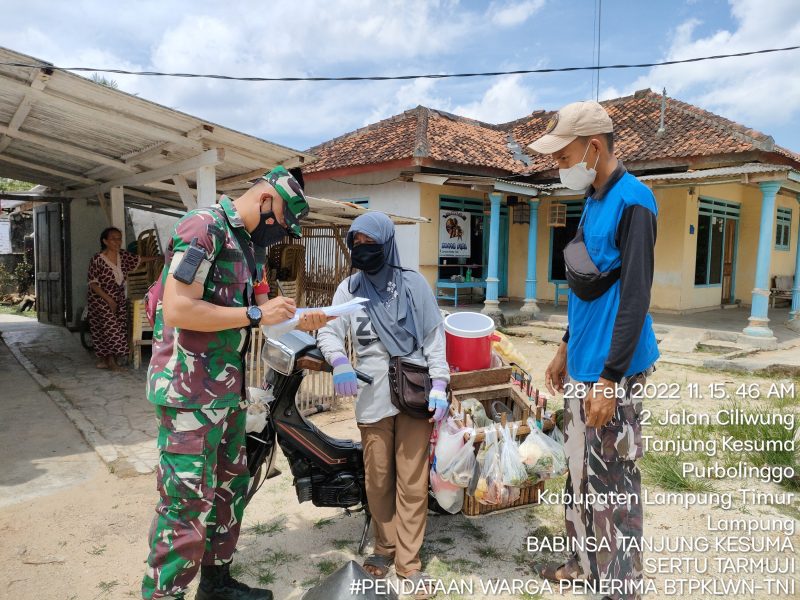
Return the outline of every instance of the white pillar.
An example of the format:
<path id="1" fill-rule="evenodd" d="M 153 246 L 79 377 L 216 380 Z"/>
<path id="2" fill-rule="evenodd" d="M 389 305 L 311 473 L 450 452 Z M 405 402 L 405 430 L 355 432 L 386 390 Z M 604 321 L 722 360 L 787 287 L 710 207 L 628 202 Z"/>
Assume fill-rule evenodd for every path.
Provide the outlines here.
<path id="1" fill-rule="evenodd" d="M 196 173 L 197 185 L 197 207 L 209 207 L 215 205 L 217 197 L 216 184 L 216 171 L 215 166 L 205 166 L 197 169 Z"/>
<path id="2" fill-rule="evenodd" d="M 772 250 L 775 233 L 775 215 L 776 195 L 781 186 L 778 181 L 760 182 L 762 195 L 760 229 L 757 249 L 755 283 L 752 295 L 751 315 L 749 319 L 749 324 L 743 331 L 746 337 L 759 338 L 775 341 L 772 330 L 768 327 L 769 291 L 769 284 Z"/>
<path id="3" fill-rule="evenodd" d="M 536 316 L 540 311 L 537 301 L 537 289 L 536 270 L 537 266 L 538 232 L 538 216 L 539 200 L 528 199 L 530 214 L 529 223 L 528 248 L 528 256 L 525 299 L 521 311 L 531 316 Z"/>
<path id="4" fill-rule="evenodd" d="M 493 192 L 489 194 L 491 206 L 489 229 L 490 234 L 488 248 L 489 252 L 488 261 L 488 277 L 486 278 L 487 286 L 486 296 L 482 313 L 492 315 L 502 314 L 499 307 L 499 280 L 498 275 L 500 223 L 500 206 L 502 194 L 498 192 Z M 486 230 L 484 219 L 484 233 Z"/>
<path id="5" fill-rule="evenodd" d="M 122 234 L 122 249 L 126 248 L 126 227 L 125 220 L 124 197 L 124 188 L 121 186 L 111 188 L 110 194 L 111 208 L 111 225 L 119 229 Z"/>

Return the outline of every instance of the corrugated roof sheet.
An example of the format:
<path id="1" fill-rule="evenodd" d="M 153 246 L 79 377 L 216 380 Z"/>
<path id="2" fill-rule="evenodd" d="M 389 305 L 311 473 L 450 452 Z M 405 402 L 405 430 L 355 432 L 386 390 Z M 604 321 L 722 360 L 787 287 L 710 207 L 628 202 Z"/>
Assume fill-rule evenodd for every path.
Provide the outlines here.
<path id="1" fill-rule="evenodd" d="M 0 47 L 0 62 L 39 64 L 41 68 L 0 66 L 0 176 L 38 183 L 67 194 L 70 190 L 115 180 L 125 176 L 154 169 L 196 156 L 209 149 L 220 148 L 225 149 L 225 160 L 216 167 L 218 181 L 283 164 L 292 167 L 314 159 L 310 155 L 227 128 L 64 71 L 52 71 L 44 61 Z M 178 200 L 176 190 L 170 181 L 157 187 L 148 185 L 132 186 L 142 191 L 155 192 L 161 197 Z M 190 187 L 194 187 L 194 173 L 186 172 Z"/>

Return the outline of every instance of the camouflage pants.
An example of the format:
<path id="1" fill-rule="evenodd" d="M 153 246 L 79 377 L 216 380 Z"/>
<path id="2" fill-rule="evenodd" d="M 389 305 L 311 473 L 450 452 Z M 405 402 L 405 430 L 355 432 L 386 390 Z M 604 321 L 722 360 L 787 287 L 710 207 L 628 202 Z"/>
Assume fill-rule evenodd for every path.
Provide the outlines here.
<path id="1" fill-rule="evenodd" d="M 245 443 L 245 411 L 238 408 L 204 409 L 182 409 L 156 405 L 160 459 L 157 471 L 157 486 L 160 498 L 150 530 L 148 566 L 142 585 L 142 596 L 145 600 L 173 597 L 184 592 L 202 565 L 224 564 L 230 561 L 237 544 L 249 478 L 246 462 Z"/>
<path id="2" fill-rule="evenodd" d="M 651 370 L 623 379 L 619 384 L 625 390 L 624 397 L 617 397 L 617 406 L 613 420 L 602 428 L 587 427 L 583 394 L 575 391 L 565 393 L 564 416 L 565 449 L 569 467 L 566 489 L 565 517 L 567 534 L 577 551 L 568 565 L 568 570 L 577 571 L 581 577 L 595 581 L 612 581 L 618 586 L 624 586 L 624 582 L 639 582 L 642 577 L 642 556 L 640 551 L 629 544 L 620 543 L 621 539 L 636 539 L 640 544 L 643 533 L 643 513 L 641 501 L 641 475 L 635 461 L 642 456 L 641 425 L 639 419 L 642 407 L 640 399 L 631 398 L 632 387 L 638 383 L 643 384 Z M 626 494 L 633 498 L 626 501 L 606 502 L 602 496 L 610 493 Z M 609 593 L 613 600 L 639 600 L 639 593 Z M 587 541 L 596 543 L 597 551 L 593 553 L 581 545 Z M 569 379 L 570 386 L 580 386 L 579 382 Z"/>

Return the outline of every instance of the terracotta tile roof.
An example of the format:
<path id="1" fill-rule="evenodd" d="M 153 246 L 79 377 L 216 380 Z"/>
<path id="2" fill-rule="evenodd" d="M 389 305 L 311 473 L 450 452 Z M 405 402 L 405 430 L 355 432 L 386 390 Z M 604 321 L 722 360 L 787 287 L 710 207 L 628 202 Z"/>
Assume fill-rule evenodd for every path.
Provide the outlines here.
<path id="1" fill-rule="evenodd" d="M 319 159 L 303 169 L 305 173 L 311 173 L 346 167 L 367 165 L 405 158 L 428 159 L 452 164 L 498 170 L 510 173 L 521 172 L 525 165 L 516 159 L 509 148 L 510 134 L 496 126 L 421 106 L 326 142 L 308 150 Z"/>
<path id="2" fill-rule="evenodd" d="M 770 136 L 676 99 L 667 98 L 663 134 L 658 134 L 662 97 L 651 90 L 642 90 L 633 95 L 602 102 L 614 122 L 615 136 L 615 150 L 618 157 L 627 163 L 638 162 L 673 160 L 730 155 L 754 152 L 776 153 L 800 164 L 800 155 L 776 145 Z M 529 117 L 501 126 L 511 130 L 515 139 L 524 148 L 541 135 L 553 111 L 537 111 Z M 549 157 L 531 153 L 532 163 L 526 172 L 533 173 L 551 169 L 555 166 Z"/>
<path id="3" fill-rule="evenodd" d="M 323 143 L 310 149 L 309 153 L 317 157 L 316 161 L 303 168 L 303 173 L 310 173 L 360 165 L 376 164 L 414 156 L 418 118 L 415 110 L 406 112 L 378 122 Z"/>
<path id="4" fill-rule="evenodd" d="M 317 161 L 304 168 L 305 172 L 319 172 L 348 167 L 376 164 L 398 159 L 429 159 L 455 168 L 459 165 L 485 171 L 532 174 L 549 171 L 555 166 L 549 157 L 533 154 L 526 156 L 526 146 L 542 134 L 553 111 L 537 111 L 526 117 L 510 123 L 494 125 L 419 106 L 413 109 L 321 144 L 306 151 L 318 157 Z M 741 162 L 751 162 L 763 156 L 765 162 L 786 162 L 800 166 L 800 155 L 776 145 L 770 136 L 681 101 L 667 97 L 664 134 L 658 134 L 662 96 L 650 90 L 642 90 L 633 95 L 602 102 L 614 121 L 616 153 L 624 161 L 646 167 L 646 163 L 667 162 L 678 165 L 718 156 L 720 162 L 737 162 L 736 155 L 742 155 Z"/>
<path id="5" fill-rule="evenodd" d="M 515 160 L 508 144 L 514 140 L 509 138 L 509 133 L 491 125 L 439 111 L 430 110 L 426 138 L 428 146 L 427 157 L 438 161 L 455 163 L 469 166 L 486 167 L 503 170 L 512 173 L 520 171 L 526 167 L 523 162 Z"/>

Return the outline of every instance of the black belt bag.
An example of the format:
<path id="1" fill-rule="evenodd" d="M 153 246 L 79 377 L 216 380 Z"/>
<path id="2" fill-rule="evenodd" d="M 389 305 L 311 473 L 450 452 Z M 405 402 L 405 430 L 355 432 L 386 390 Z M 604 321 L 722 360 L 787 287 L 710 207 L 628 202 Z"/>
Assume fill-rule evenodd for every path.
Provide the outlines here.
<path id="1" fill-rule="evenodd" d="M 567 244 L 563 252 L 565 265 L 566 279 L 570 290 L 580 299 L 586 301 L 592 301 L 603 295 L 614 283 L 620 279 L 621 267 L 604 272 L 599 271 L 589 254 L 584 241 L 583 227 L 579 225 L 575 238 Z"/>

